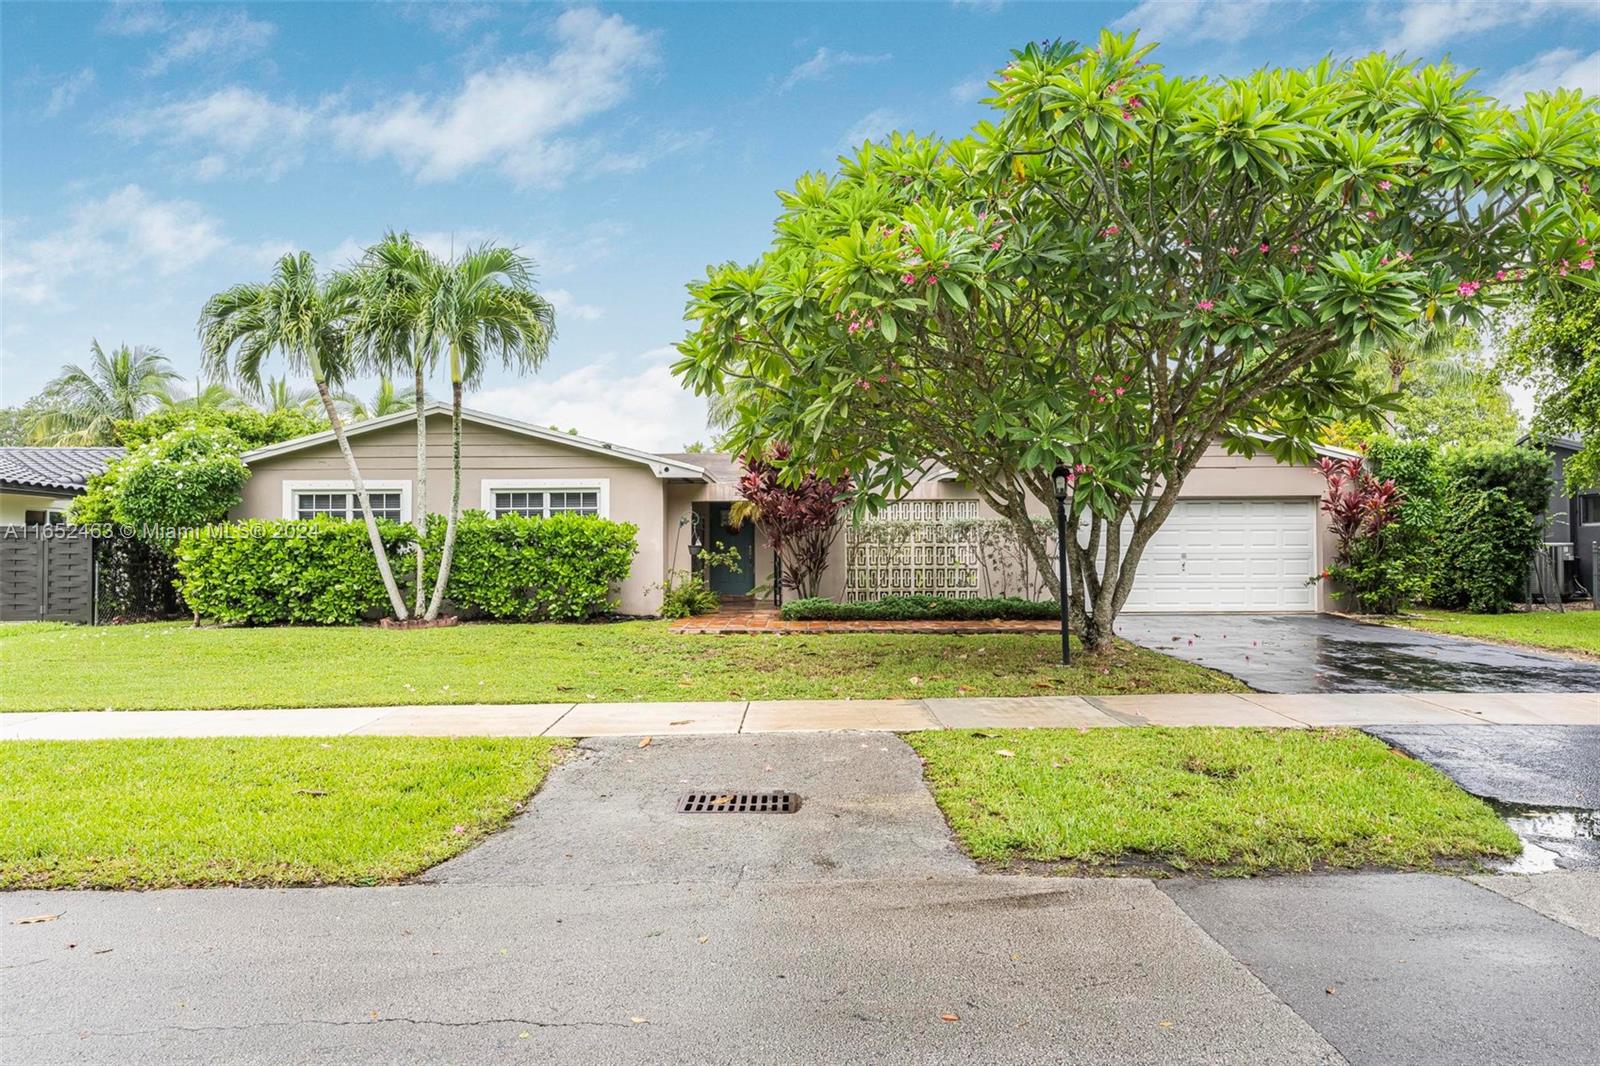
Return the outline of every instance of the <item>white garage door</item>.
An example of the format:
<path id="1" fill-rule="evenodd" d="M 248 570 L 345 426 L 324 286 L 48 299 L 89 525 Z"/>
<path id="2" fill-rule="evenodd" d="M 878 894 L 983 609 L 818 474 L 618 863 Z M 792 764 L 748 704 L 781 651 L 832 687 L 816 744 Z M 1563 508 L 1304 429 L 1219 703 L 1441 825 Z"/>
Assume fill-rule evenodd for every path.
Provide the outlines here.
<path id="1" fill-rule="evenodd" d="M 1316 501 L 1310 498 L 1285 500 L 1220 499 L 1179 501 L 1143 554 L 1135 583 L 1123 610 L 1135 612 L 1193 611 L 1292 612 L 1315 610 L 1315 587 L 1306 582 L 1316 571 Z"/>

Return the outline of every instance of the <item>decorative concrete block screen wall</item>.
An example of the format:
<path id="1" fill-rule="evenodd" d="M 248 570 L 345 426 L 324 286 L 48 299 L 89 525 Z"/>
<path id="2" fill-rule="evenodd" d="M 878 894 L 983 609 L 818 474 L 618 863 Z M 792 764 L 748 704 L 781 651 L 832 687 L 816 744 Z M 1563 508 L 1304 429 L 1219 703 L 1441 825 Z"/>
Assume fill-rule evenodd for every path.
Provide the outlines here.
<path id="1" fill-rule="evenodd" d="M 846 530 L 847 571 L 844 598 L 847 602 L 871 601 L 888 596 L 918 594 L 951 598 L 974 598 L 980 594 L 981 576 L 977 547 L 960 523 L 978 519 L 978 500 L 909 500 L 890 504 L 877 515 Z"/>

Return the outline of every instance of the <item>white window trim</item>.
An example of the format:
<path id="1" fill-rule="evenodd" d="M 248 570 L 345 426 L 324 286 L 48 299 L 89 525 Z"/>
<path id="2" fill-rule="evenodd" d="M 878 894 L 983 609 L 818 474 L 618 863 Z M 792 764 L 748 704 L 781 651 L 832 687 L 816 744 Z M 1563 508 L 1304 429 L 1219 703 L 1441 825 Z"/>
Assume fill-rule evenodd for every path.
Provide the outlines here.
<path id="1" fill-rule="evenodd" d="M 494 493 L 510 491 L 533 492 L 585 490 L 597 492 L 598 518 L 610 519 L 609 499 L 610 483 L 609 478 L 557 479 L 502 478 L 498 479 L 482 479 L 480 483 L 480 508 L 495 517 Z"/>
<path id="2" fill-rule="evenodd" d="M 337 480 L 304 480 L 284 481 L 282 488 L 282 514 L 285 519 L 297 519 L 296 495 L 305 492 L 337 492 L 354 493 L 354 484 L 350 479 Z M 366 480 L 364 484 L 368 492 L 400 492 L 400 522 L 412 521 L 412 482 L 408 480 Z"/>

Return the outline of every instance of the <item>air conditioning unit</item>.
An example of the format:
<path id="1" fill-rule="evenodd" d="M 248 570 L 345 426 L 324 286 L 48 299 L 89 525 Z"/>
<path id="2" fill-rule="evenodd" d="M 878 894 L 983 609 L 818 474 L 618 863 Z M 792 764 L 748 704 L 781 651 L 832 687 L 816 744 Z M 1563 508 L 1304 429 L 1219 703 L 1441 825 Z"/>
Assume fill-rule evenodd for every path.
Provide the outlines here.
<path id="1" fill-rule="evenodd" d="M 1535 556 L 1530 574 L 1530 599 L 1536 598 L 1545 603 L 1559 603 L 1571 594 L 1576 576 L 1576 556 L 1575 545 L 1571 542 L 1546 542 Z"/>

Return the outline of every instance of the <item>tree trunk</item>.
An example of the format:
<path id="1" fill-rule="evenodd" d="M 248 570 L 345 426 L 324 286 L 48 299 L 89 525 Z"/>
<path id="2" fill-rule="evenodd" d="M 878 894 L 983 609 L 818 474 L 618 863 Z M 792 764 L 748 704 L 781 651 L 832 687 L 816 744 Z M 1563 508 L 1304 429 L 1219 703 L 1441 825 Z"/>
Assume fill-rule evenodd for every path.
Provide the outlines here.
<path id="1" fill-rule="evenodd" d="M 426 616 L 429 621 L 436 619 L 444 596 L 453 559 L 453 553 L 459 515 L 462 473 L 461 448 L 462 383 L 455 354 L 452 350 L 452 435 L 453 477 L 451 503 L 435 586 Z"/>
<path id="2" fill-rule="evenodd" d="M 404 600 L 393 575 L 387 554 L 373 514 L 365 485 L 325 379 L 318 378 L 315 383 L 340 449 L 348 467 L 354 489 L 358 499 L 370 543 L 387 593 L 396 618 L 406 620 L 408 615 Z"/>
<path id="3" fill-rule="evenodd" d="M 415 364 L 415 379 L 414 396 L 417 438 L 417 469 L 412 519 L 417 529 L 415 571 L 415 598 L 413 614 L 423 616 L 426 604 L 424 543 L 428 513 L 426 438 L 426 420 L 424 399 L 425 367 L 420 357 Z"/>

